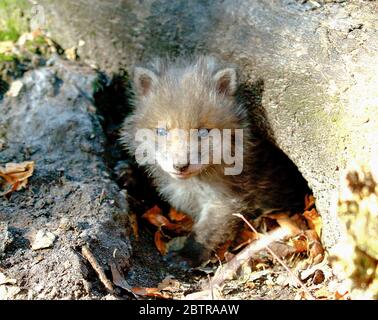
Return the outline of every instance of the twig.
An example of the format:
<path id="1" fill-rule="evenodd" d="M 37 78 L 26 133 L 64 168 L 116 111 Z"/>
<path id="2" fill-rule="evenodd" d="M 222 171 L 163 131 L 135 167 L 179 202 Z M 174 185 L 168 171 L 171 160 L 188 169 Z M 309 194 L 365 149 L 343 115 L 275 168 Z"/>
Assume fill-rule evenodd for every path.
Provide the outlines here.
<path id="1" fill-rule="evenodd" d="M 99 264 L 94 256 L 90 250 L 87 246 L 83 246 L 82 249 L 82 254 L 84 258 L 86 258 L 93 268 L 97 273 L 101 282 L 102 282 L 105 287 L 110 293 L 114 293 L 114 288 L 112 284 L 108 278 L 107 278 L 103 269 Z"/>
<path id="2" fill-rule="evenodd" d="M 215 286 L 221 287 L 225 280 L 232 278 L 242 264 L 247 261 L 258 252 L 266 248 L 270 244 L 277 241 L 282 240 L 295 235 L 289 229 L 279 228 L 270 232 L 262 238 L 252 242 L 248 245 L 240 252 L 236 255 L 228 262 L 218 269 L 214 276 L 212 280 L 212 287 L 217 287 Z"/>
<path id="3" fill-rule="evenodd" d="M 210 275 L 208 275 L 209 284 L 211 293 L 211 300 L 214 300 L 214 290 L 211 280 Z"/>
<path id="4" fill-rule="evenodd" d="M 282 259 L 278 257 L 278 255 L 267 245 L 265 246 L 269 252 L 285 269 L 297 282 L 300 286 L 307 294 L 312 300 L 315 300 L 314 296 L 311 293 L 305 286 L 303 283 L 292 271 L 285 263 Z M 261 235 L 257 231 L 243 215 L 239 214 L 233 214 L 236 216 L 242 219 L 249 227 L 252 231 L 256 233 L 256 234 L 261 240 Z"/>

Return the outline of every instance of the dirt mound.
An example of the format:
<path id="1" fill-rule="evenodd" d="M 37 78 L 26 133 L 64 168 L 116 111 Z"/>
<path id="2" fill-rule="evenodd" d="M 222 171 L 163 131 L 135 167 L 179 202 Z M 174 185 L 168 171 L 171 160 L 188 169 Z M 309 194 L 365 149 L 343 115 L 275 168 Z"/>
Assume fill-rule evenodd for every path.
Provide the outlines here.
<path id="1" fill-rule="evenodd" d="M 128 267 L 131 249 L 127 234 L 127 215 L 128 207 L 125 195 L 110 177 L 111 173 L 105 162 L 104 157 L 106 139 L 94 103 L 94 94 L 101 76 L 92 69 L 55 58 L 49 61 L 48 66 L 27 72 L 21 80 L 21 88 L 15 97 L 7 97 L 1 105 L 0 138 L 5 142 L 0 151 L 0 163 L 35 161 L 35 171 L 26 189 L 12 194 L 10 199 L 0 198 L 0 226 L 2 230 L 0 240 L 0 270 L 11 280 L 2 291 L 2 298 L 22 299 L 83 298 L 100 298 L 108 294 L 92 267 L 82 255 L 82 246 L 88 247 L 105 273 L 110 272 L 110 265 L 115 265 L 121 271 Z M 31 249 L 37 236 L 48 242 L 45 249 Z"/>

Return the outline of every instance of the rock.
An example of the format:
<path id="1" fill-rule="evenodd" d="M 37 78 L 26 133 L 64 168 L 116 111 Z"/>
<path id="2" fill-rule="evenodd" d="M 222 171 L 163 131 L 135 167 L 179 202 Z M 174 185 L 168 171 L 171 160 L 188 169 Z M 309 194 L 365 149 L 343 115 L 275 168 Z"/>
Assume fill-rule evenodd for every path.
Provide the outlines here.
<path id="1" fill-rule="evenodd" d="M 347 1 L 318 1 L 317 5 L 303 1 L 246 0 L 206 1 L 199 0 L 189 1 L 151 0 L 140 2 L 117 1 L 110 5 L 100 0 L 64 1 L 39 0 L 48 18 L 45 26 L 55 40 L 65 48 L 77 47 L 79 56 L 85 61 L 111 73 L 123 69 L 130 70 L 134 63 L 158 55 L 179 55 L 199 52 L 214 55 L 239 66 L 242 83 L 251 88 L 251 95 L 247 97 L 260 113 L 258 125 L 268 129 L 270 135 L 297 166 L 309 183 L 317 199 L 317 207 L 323 217 L 324 223 L 323 239 L 329 247 L 339 239 L 340 229 L 336 220 L 337 195 L 340 174 L 348 163 L 354 160 L 369 162 L 372 154 L 377 153 L 378 116 L 376 84 L 378 80 L 378 34 L 377 7 L 375 2 Z"/>
<path id="2" fill-rule="evenodd" d="M 39 230 L 36 235 L 33 243 L 32 244 L 32 250 L 36 250 L 48 248 L 52 247 L 54 242 L 56 238 L 56 235 L 50 232 L 43 230 Z"/>
<path id="3" fill-rule="evenodd" d="M 110 271 L 110 264 L 119 266 L 120 271 L 128 268 L 131 248 L 128 236 L 129 231 L 126 224 L 128 209 L 126 198 L 115 182 L 109 179 L 108 166 L 103 156 L 106 152 L 106 139 L 96 105 L 94 96 L 97 82 L 101 81 L 99 73 L 88 67 L 62 60 L 56 57 L 49 61 L 49 66 L 29 71 L 19 80 L 22 84 L 22 90 L 16 97 L 6 97 L 0 103 L 0 139 L 5 140 L 5 146 L 0 152 L 0 163 L 31 161 L 35 161 L 35 170 L 25 189 L 12 193 L 10 199 L 0 198 L 0 212 L 1 228 L 9 233 L 0 232 L 1 264 L 9 278 L 15 278 L 23 284 L 21 292 L 13 288 L 0 288 L 3 296 L 13 296 L 17 299 L 61 299 L 65 297 L 74 297 L 78 299 L 99 299 L 108 294 L 102 285 L 92 267 L 81 255 L 81 246 L 88 246 L 103 269 Z M 39 230 L 34 241 L 29 241 L 30 236 L 35 230 Z M 54 230 L 60 241 L 54 241 L 55 235 L 45 230 Z M 49 250 L 39 251 L 37 255 L 34 250 L 48 247 Z M 8 243 L 12 237 L 11 247 Z M 116 249 L 117 255 L 112 256 Z"/>

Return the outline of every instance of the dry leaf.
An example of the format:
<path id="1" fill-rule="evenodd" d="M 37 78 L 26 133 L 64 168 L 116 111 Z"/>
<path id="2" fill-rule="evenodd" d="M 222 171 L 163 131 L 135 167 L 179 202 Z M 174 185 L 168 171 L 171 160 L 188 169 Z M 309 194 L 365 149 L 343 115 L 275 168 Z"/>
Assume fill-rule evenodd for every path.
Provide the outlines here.
<path id="1" fill-rule="evenodd" d="M 181 212 L 176 211 L 174 208 L 171 208 L 169 213 L 168 215 L 171 220 L 175 222 L 179 222 L 184 220 L 188 218 L 189 217 L 185 214 Z"/>
<path id="2" fill-rule="evenodd" d="M 232 251 L 236 251 L 244 247 L 250 243 L 254 240 L 258 239 L 259 237 L 256 233 L 250 230 L 243 229 L 238 235 L 237 238 L 237 244 L 232 250 Z"/>
<path id="3" fill-rule="evenodd" d="M 305 200 L 305 209 L 304 209 L 305 211 L 309 210 L 315 206 L 315 199 L 313 195 L 306 195 Z"/>
<path id="4" fill-rule="evenodd" d="M 222 261 L 224 260 L 225 256 L 225 254 L 228 250 L 232 242 L 232 241 L 228 240 L 230 241 L 228 241 L 219 247 L 216 251 L 217 258 Z"/>
<path id="5" fill-rule="evenodd" d="M 335 294 L 335 299 L 338 300 L 350 300 L 350 293 L 348 291 L 342 292 L 336 291 Z"/>
<path id="6" fill-rule="evenodd" d="M 158 206 L 154 206 L 154 207 L 145 212 L 142 217 L 144 218 L 150 223 L 160 228 L 160 227 L 169 225 L 171 224 L 170 222 L 167 218 L 162 215 L 162 211 Z"/>
<path id="7" fill-rule="evenodd" d="M 172 231 L 178 236 L 185 235 L 191 232 L 193 224 L 194 223 L 191 217 L 187 216 L 184 219 L 177 223 L 170 223 L 164 226 L 165 229 Z"/>
<path id="8" fill-rule="evenodd" d="M 134 294 L 145 297 L 152 297 L 159 298 L 168 299 L 170 298 L 167 294 L 160 292 L 161 291 L 157 288 L 151 288 L 133 287 L 135 288 L 131 288 L 131 290 Z"/>
<path id="9" fill-rule="evenodd" d="M 315 285 L 321 284 L 325 280 L 325 276 L 322 270 L 316 270 L 313 276 L 313 279 L 312 280 Z"/>
<path id="10" fill-rule="evenodd" d="M 254 232 L 250 230 L 242 230 L 238 236 L 238 239 L 240 239 L 240 242 L 244 242 L 249 240 L 250 241 L 258 239 L 258 235 Z"/>
<path id="11" fill-rule="evenodd" d="M 181 289 L 181 283 L 177 280 L 175 279 L 171 276 L 167 276 L 160 284 L 159 282 L 158 289 L 161 290 L 174 292 L 177 291 Z"/>
<path id="12" fill-rule="evenodd" d="M 280 227 L 289 231 L 289 233 L 295 235 L 301 233 L 301 230 L 296 223 L 292 220 L 290 218 L 287 214 L 286 217 L 280 217 L 276 219 Z"/>
<path id="13" fill-rule="evenodd" d="M 163 236 L 160 230 L 159 230 L 155 232 L 155 234 L 154 238 L 155 244 L 157 248 L 161 255 L 166 255 L 167 251 L 167 245 L 165 241 L 163 240 Z"/>
<path id="14" fill-rule="evenodd" d="M 14 191 L 17 191 L 26 186 L 28 182 L 28 178 L 32 176 L 34 169 L 34 164 L 33 160 L 28 162 L 18 163 L 7 163 L 4 167 L 0 167 L 0 177 L 3 178 L 10 187 L 7 191 L 0 193 L 0 195 L 6 195 Z"/>
<path id="15" fill-rule="evenodd" d="M 324 256 L 324 249 L 318 236 L 315 230 L 308 230 L 304 232 L 308 240 L 309 254 L 309 255 L 311 259 L 314 264 L 320 263 L 323 260 Z"/>
<path id="16" fill-rule="evenodd" d="M 117 286 L 133 294 L 134 294 L 130 285 L 129 285 L 124 277 L 119 270 L 117 266 L 114 262 L 111 262 L 110 265 L 112 276 L 113 283 Z M 137 297 L 136 294 L 135 297 Z"/>
<path id="17" fill-rule="evenodd" d="M 291 244 L 295 249 L 297 253 L 306 252 L 307 252 L 308 248 L 308 244 L 307 240 L 301 237 L 297 239 L 290 239 L 290 242 Z"/>
<path id="18" fill-rule="evenodd" d="M 310 229 L 315 230 L 318 236 L 321 237 L 322 224 L 321 217 L 317 211 L 316 209 L 312 209 L 309 211 L 305 211 L 303 214 L 304 218 L 305 217 L 310 228 Z"/>

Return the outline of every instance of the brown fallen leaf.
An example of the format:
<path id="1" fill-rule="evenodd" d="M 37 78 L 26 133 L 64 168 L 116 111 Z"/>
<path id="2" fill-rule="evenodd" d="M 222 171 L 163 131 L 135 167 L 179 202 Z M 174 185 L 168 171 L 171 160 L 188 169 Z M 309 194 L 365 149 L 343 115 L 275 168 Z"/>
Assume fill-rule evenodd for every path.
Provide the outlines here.
<path id="1" fill-rule="evenodd" d="M 335 294 L 335 300 L 348 300 L 352 299 L 350 297 L 350 292 L 348 291 L 342 292 L 336 291 Z"/>
<path id="2" fill-rule="evenodd" d="M 312 280 L 315 285 L 321 284 L 325 280 L 325 276 L 322 270 L 316 270 L 313 276 L 313 279 Z"/>
<path id="3" fill-rule="evenodd" d="M 171 223 L 166 217 L 162 215 L 162 211 L 158 206 L 154 206 L 154 207 L 145 212 L 142 217 L 148 221 L 148 222 L 157 227 L 160 228 L 163 226 L 169 226 L 172 224 Z"/>
<path id="4" fill-rule="evenodd" d="M 34 161 L 27 161 L 29 162 L 15 163 L 7 163 L 4 167 L 0 167 L 0 177 L 4 179 L 6 183 L 5 184 L 5 189 L 9 184 L 8 190 L 4 191 L 5 192 L 0 193 L 0 196 L 6 195 L 19 190 L 27 186 L 29 176 L 30 178 L 34 171 Z"/>
<path id="5" fill-rule="evenodd" d="M 130 288 L 132 289 L 130 290 L 135 294 L 139 296 L 148 297 L 152 297 L 166 299 L 170 299 L 170 297 L 168 294 L 164 293 L 163 293 L 157 288 L 147 288 L 139 287 Z"/>
<path id="6" fill-rule="evenodd" d="M 166 291 L 175 292 L 179 291 L 181 288 L 181 283 L 177 280 L 175 279 L 171 276 L 167 276 L 162 282 L 158 284 L 158 289 L 162 291 Z"/>
<path id="7" fill-rule="evenodd" d="M 185 214 L 181 212 L 179 212 L 173 208 L 171 208 L 169 213 L 168 215 L 171 220 L 175 222 L 179 222 L 184 220 L 188 218 L 189 217 Z"/>
<path id="8" fill-rule="evenodd" d="M 133 294 L 136 299 L 137 297 L 137 295 L 132 291 L 131 287 L 127 282 L 123 274 L 121 274 L 121 272 L 117 266 L 116 263 L 112 262 L 111 261 L 110 265 L 112 276 L 113 283 L 117 286 L 127 291 L 128 292 Z"/>
<path id="9" fill-rule="evenodd" d="M 178 236 L 185 235 L 191 232 L 194 222 L 192 218 L 189 216 L 185 216 L 182 220 L 176 223 L 170 223 L 165 225 L 164 228 L 173 232 L 174 232 L 174 234 Z"/>
<path id="10" fill-rule="evenodd" d="M 162 234 L 160 230 L 159 230 L 155 232 L 154 241 L 157 248 L 161 255 L 166 255 L 167 253 L 167 245 Z"/>
<path id="11" fill-rule="evenodd" d="M 303 215 L 307 221 L 308 224 L 311 230 L 315 230 L 318 236 L 321 237 L 322 224 L 321 217 L 315 208 L 314 208 L 309 211 L 305 211 L 303 214 Z"/>
<path id="12" fill-rule="evenodd" d="M 301 236 L 299 237 L 293 238 L 289 240 L 289 242 L 295 249 L 297 253 L 307 252 L 308 248 L 308 243 L 307 239 Z"/>
<path id="13" fill-rule="evenodd" d="M 305 233 L 308 243 L 308 248 L 309 256 L 312 261 L 313 264 L 317 264 L 321 262 L 324 258 L 324 249 L 322 245 L 319 237 L 315 230 L 306 230 Z"/>
<path id="14" fill-rule="evenodd" d="M 305 198 L 305 208 L 304 210 L 306 211 L 312 209 L 315 205 L 315 199 L 313 195 L 306 195 Z"/>
<path id="15" fill-rule="evenodd" d="M 232 241 L 229 240 L 223 244 L 216 250 L 216 254 L 217 258 L 221 261 L 223 261 L 225 257 L 225 254 L 228 250 L 229 249 L 232 242 Z"/>
<path id="16" fill-rule="evenodd" d="M 236 251 L 244 247 L 250 243 L 254 240 L 258 239 L 258 235 L 255 233 L 253 231 L 244 229 L 238 234 L 237 238 L 237 242 L 236 246 L 232 248 L 232 251 Z"/>

